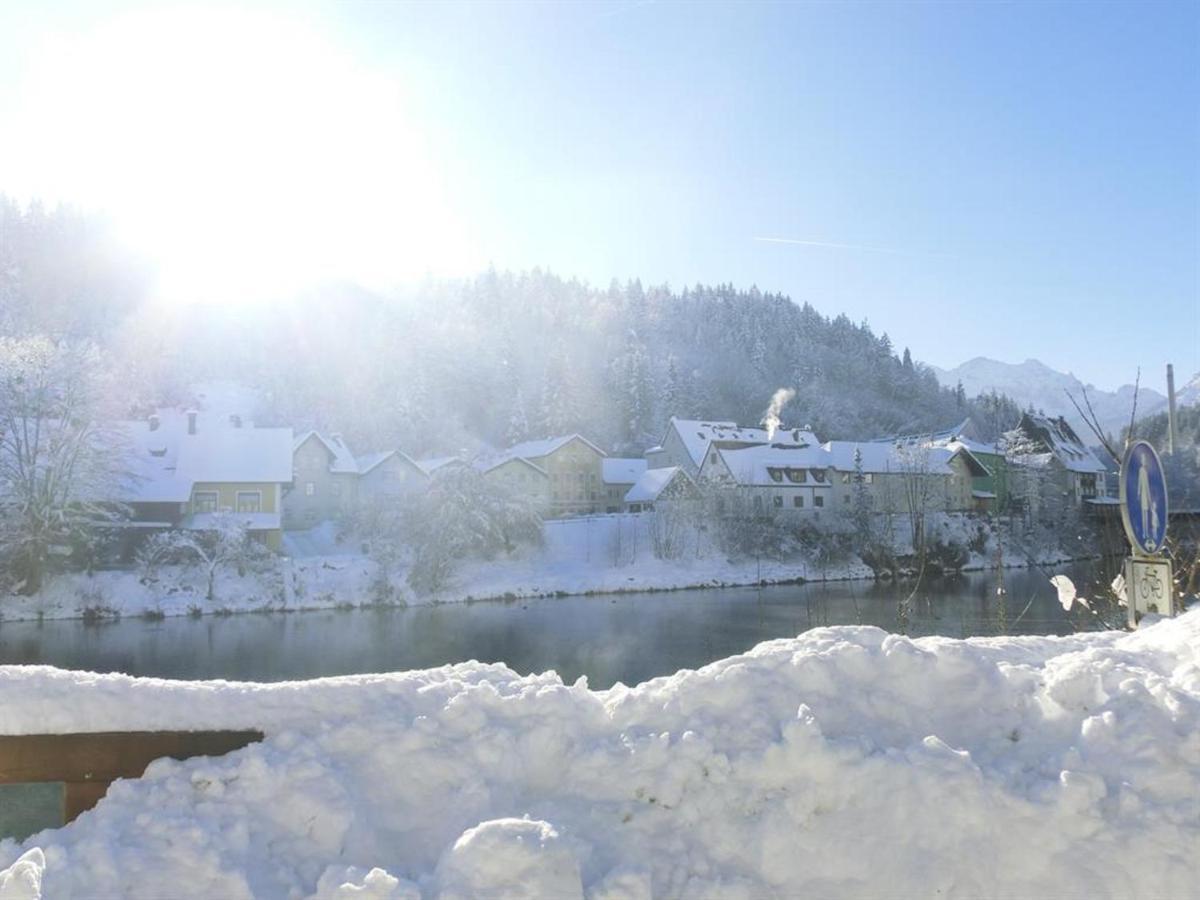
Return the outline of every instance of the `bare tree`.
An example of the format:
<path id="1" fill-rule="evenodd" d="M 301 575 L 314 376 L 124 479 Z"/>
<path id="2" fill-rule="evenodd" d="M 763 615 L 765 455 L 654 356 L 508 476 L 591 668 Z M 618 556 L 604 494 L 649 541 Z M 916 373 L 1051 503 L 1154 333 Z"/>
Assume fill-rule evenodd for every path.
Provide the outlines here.
<path id="1" fill-rule="evenodd" d="M 206 574 L 206 600 L 211 604 L 215 598 L 215 581 L 217 573 L 226 568 L 236 568 L 241 574 L 247 565 L 265 559 L 269 551 L 250 539 L 234 513 L 218 513 L 213 515 L 211 526 L 203 531 L 170 530 L 155 534 L 143 545 L 137 557 L 142 568 L 151 569 L 159 565 L 172 563 L 198 565 Z"/>
<path id="2" fill-rule="evenodd" d="M 931 473 L 930 449 L 915 442 L 897 446 L 897 455 L 900 466 L 900 478 L 905 506 L 909 517 L 911 538 L 913 551 L 921 558 L 923 566 L 925 546 L 925 525 L 926 517 L 931 508 L 935 487 L 935 480 Z"/>
<path id="3" fill-rule="evenodd" d="M 41 587 L 51 558 L 64 556 L 98 526 L 118 520 L 123 510 L 113 502 L 124 459 L 115 433 L 100 409 L 104 394 L 102 358 L 93 346 L 58 343 L 40 338 L 0 338 L 0 557 L 24 593 L 32 594 Z"/>

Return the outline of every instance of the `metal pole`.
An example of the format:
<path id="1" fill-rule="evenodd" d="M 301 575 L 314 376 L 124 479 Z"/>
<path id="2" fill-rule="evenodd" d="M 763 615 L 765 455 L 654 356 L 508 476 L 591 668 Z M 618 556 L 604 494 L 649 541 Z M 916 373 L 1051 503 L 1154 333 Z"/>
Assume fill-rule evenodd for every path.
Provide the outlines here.
<path id="1" fill-rule="evenodd" d="M 1167 454 L 1173 456 L 1177 440 L 1177 424 L 1176 401 L 1173 367 L 1172 363 L 1167 365 L 1168 416 Z"/>

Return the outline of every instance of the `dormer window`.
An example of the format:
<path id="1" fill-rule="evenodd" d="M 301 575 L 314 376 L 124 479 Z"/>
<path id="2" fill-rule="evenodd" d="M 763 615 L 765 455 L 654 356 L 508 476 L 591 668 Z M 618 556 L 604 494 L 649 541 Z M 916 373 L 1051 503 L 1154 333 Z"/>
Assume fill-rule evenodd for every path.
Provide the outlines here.
<path id="1" fill-rule="evenodd" d="M 822 470 L 814 469 L 811 473 L 814 481 L 818 483 L 825 483 L 826 479 L 826 473 Z"/>
<path id="2" fill-rule="evenodd" d="M 788 479 L 791 483 L 801 484 L 806 482 L 806 470 L 802 468 L 788 468 L 786 471 Z"/>
<path id="3" fill-rule="evenodd" d="M 782 482 L 783 477 L 783 473 L 781 469 L 774 467 L 768 467 L 768 473 L 773 482 L 779 483 Z"/>

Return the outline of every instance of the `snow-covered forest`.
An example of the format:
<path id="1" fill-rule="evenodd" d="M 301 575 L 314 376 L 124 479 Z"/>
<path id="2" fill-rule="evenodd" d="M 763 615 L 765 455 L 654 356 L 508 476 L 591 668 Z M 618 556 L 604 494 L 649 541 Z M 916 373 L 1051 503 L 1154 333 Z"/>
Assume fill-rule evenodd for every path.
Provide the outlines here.
<path id="1" fill-rule="evenodd" d="M 361 446 L 400 446 L 415 454 L 447 452 L 578 430 L 610 450 L 639 452 L 657 441 L 670 414 L 758 422 L 774 390 L 791 386 L 797 394 L 783 415 L 788 424 L 811 425 L 823 439 L 857 438 L 943 427 L 971 416 L 986 438 L 1012 426 L 1020 410 L 1003 396 L 968 398 L 963 391 L 940 387 L 934 374 L 886 336 L 824 307 L 820 297 L 794 298 L 726 284 L 677 288 L 629 282 L 601 288 L 539 270 L 521 273 L 489 271 L 469 280 L 430 280 L 383 294 L 344 284 L 314 286 L 301 296 L 243 304 L 219 301 L 180 307 L 151 297 L 152 272 L 113 241 L 103 223 L 67 210 L 49 211 L 0 198 L 0 330 L 8 334 L 37 333 L 97 341 L 118 376 L 118 401 L 132 412 L 159 402 L 187 402 L 187 386 L 212 377 L 234 378 L 264 389 L 259 421 L 339 430 Z"/>

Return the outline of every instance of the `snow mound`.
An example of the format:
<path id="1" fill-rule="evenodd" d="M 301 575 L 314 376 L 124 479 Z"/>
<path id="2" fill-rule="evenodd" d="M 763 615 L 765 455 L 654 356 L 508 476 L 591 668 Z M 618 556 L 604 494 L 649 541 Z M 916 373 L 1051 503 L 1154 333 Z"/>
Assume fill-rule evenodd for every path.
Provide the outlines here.
<path id="1" fill-rule="evenodd" d="M 911 639 L 864 627 L 828 628 L 765 643 L 746 654 L 630 688 L 596 692 L 549 674 L 521 677 L 503 666 L 471 663 L 425 671 L 280 684 L 188 683 L 68 672 L 42 667 L 0 667 L 0 732 L 259 727 L 267 739 L 221 758 L 154 762 L 140 780 L 116 782 L 98 806 L 67 827 L 0 844 L 0 897 L 319 898 L 585 897 L 589 900 L 786 896 L 1193 897 L 1200 870 L 1200 610 L 1137 631 L 1051 638 Z"/>

